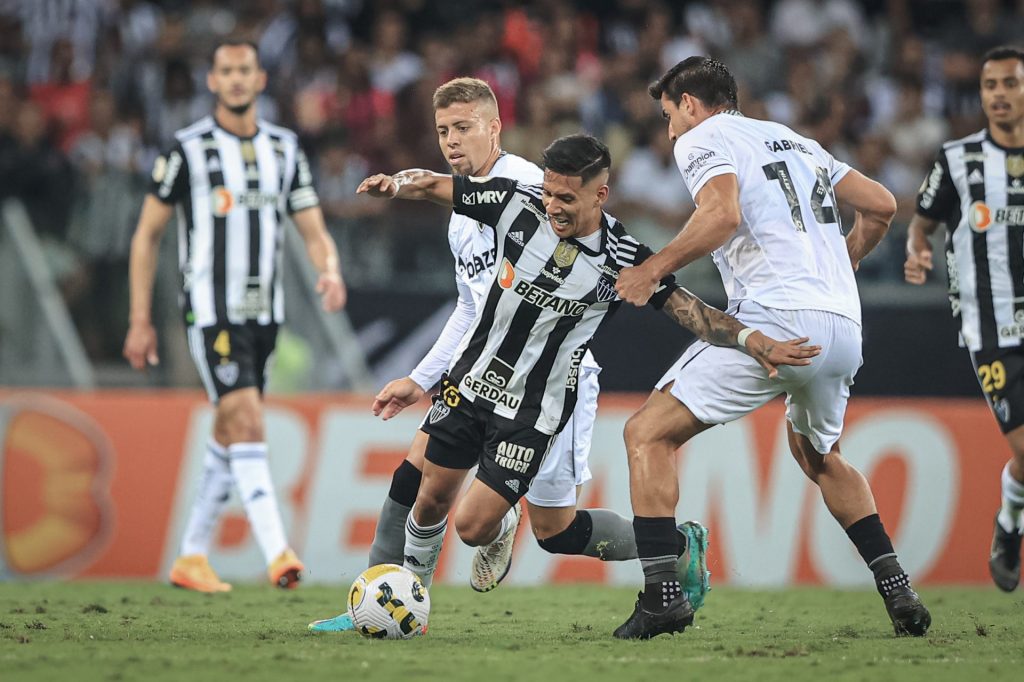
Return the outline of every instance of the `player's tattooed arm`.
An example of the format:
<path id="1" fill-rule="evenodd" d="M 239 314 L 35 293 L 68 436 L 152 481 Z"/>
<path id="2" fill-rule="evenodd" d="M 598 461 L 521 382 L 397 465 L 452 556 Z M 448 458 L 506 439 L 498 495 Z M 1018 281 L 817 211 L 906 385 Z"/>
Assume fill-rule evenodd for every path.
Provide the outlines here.
<path id="1" fill-rule="evenodd" d="M 356 193 L 365 193 L 374 198 L 397 198 L 413 200 L 428 200 L 447 207 L 453 206 L 453 194 L 454 188 L 452 176 L 421 169 L 407 169 L 391 175 L 377 174 L 364 179 L 357 188 Z"/>
<path id="2" fill-rule="evenodd" d="M 697 337 L 713 345 L 729 347 L 737 346 L 737 338 L 745 326 L 732 316 L 707 305 L 698 297 L 685 289 L 679 288 L 670 295 L 662 310 L 675 322 L 694 333 Z"/>
<path id="3" fill-rule="evenodd" d="M 783 341 L 778 341 L 753 328 L 747 327 L 734 317 L 705 304 L 702 300 L 687 290 L 680 288 L 673 292 L 663 307 L 667 315 L 677 323 L 693 332 L 699 338 L 715 346 L 738 347 L 750 355 L 768 371 L 769 377 L 776 377 L 778 365 L 809 365 L 812 357 L 820 354 L 821 346 L 807 346 L 808 337 Z"/>

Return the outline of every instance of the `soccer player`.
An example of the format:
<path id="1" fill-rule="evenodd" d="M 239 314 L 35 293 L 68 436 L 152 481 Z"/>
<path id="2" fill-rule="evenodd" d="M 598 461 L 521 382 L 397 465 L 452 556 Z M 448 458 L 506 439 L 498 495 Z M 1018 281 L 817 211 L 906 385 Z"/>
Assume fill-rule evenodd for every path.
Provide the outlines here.
<path id="1" fill-rule="evenodd" d="M 674 455 L 676 449 L 707 428 L 742 417 L 783 392 L 787 395 L 787 426 L 792 454 L 808 477 L 817 484 L 830 511 L 846 532 L 871 570 L 897 634 L 925 635 L 931 617 L 913 590 L 884 529 L 866 479 L 842 457 L 838 443 L 851 384 L 861 363 L 860 309 L 854 270 L 884 235 L 896 210 L 895 200 L 885 188 L 830 156 L 818 143 L 776 123 L 747 119 L 738 112 L 735 80 L 723 63 L 703 57 L 690 57 L 671 68 L 648 89 L 663 109 L 678 166 L 698 207 L 686 225 L 666 247 L 642 263 L 621 273 L 617 287 L 622 298 L 638 306 L 648 302 L 664 276 L 711 252 L 721 274 L 736 319 L 777 337 L 802 336 L 823 348 L 810 366 L 783 367 L 775 377 L 767 377 L 749 357 L 698 341 L 688 348 L 659 382 L 646 403 L 628 422 L 625 430 L 636 540 L 645 578 L 644 589 L 629 619 L 614 632 L 618 638 L 648 638 L 661 633 L 681 631 L 693 616 L 667 558 L 673 553 L 678 484 Z M 837 200 L 850 204 L 858 214 L 846 239 L 840 227 Z"/>
<path id="2" fill-rule="evenodd" d="M 637 558 L 631 521 L 608 509 L 577 510 L 578 488 L 591 478 L 588 462 L 599 389 L 598 376 L 600 369 L 589 350 L 583 356 L 579 373 L 578 400 L 565 429 L 557 436 L 526 497 L 532 531 L 540 546 L 551 553 L 592 556 L 605 560 L 627 560 Z M 456 263 L 457 305 L 436 343 L 409 376 L 390 382 L 378 394 L 372 410 L 386 420 L 418 401 L 438 383 L 486 297 L 495 272 L 495 229 L 455 212 L 448 223 L 448 239 Z M 455 173 L 477 177 L 500 176 L 530 185 L 541 184 L 543 173 L 535 164 L 500 149 L 501 123 L 496 99 L 488 83 L 474 78 L 456 78 L 440 86 L 433 95 L 435 122 L 441 152 Z M 369 565 L 404 563 L 405 527 L 421 482 L 427 434 L 422 425 L 415 435 L 407 457 L 394 472 L 391 487 L 381 511 L 369 557 Z M 706 562 L 707 532 L 699 523 L 688 521 L 677 528 L 687 549 L 679 558 L 680 580 L 695 608 L 702 604 L 710 585 Z M 518 520 L 514 519 L 503 538 L 477 550 L 469 580 L 477 591 L 493 590 L 508 572 Z M 345 614 L 311 623 L 309 629 L 316 632 L 353 630 L 351 618 Z"/>
<path id="3" fill-rule="evenodd" d="M 575 135 L 558 139 L 545 150 L 543 186 L 531 185 L 500 177 L 449 176 L 416 169 L 366 178 L 357 190 L 374 196 L 425 199 L 454 208 L 454 212 L 495 228 L 496 271 L 470 328 L 459 343 L 423 430 L 429 435 L 425 450 L 422 481 L 406 526 L 405 565 L 428 583 L 435 569 L 447 525 L 448 512 L 470 468 L 478 466 L 476 477 L 460 502 L 454 518 L 455 529 L 466 544 L 481 547 L 503 539 L 516 521 L 518 500 L 529 491 L 553 441 L 571 417 L 578 399 L 580 366 L 596 328 L 619 304 L 614 284 L 621 268 L 643 261 L 651 251 L 631 237 L 619 222 L 604 212 L 610 156 L 606 147 L 593 136 Z M 743 327 L 734 318 L 709 307 L 675 284 L 670 274 L 661 280 L 650 302 L 708 342 L 729 347 L 746 347 L 763 367 L 774 373 L 778 364 L 807 365 L 818 349 L 802 346 L 806 338 L 782 343 Z M 673 556 L 678 558 L 680 537 L 674 528 Z"/>
<path id="4" fill-rule="evenodd" d="M 307 160 L 293 132 L 257 119 L 255 100 L 267 83 L 254 43 L 227 41 L 214 50 L 206 84 L 216 98 L 215 113 L 176 133 L 176 143 L 157 161 L 132 243 L 130 259 L 130 325 L 122 352 L 135 370 L 158 364 L 157 339 L 149 314 L 160 238 L 176 205 L 178 213 L 179 259 L 183 282 L 182 302 L 190 349 L 216 414 L 200 485 L 186 528 L 180 555 L 169 572 L 172 585 L 205 592 L 228 591 L 230 586 L 219 579 L 206 559 L 214 526 L 227 501 L 233 483 L 237 488 L 273 584 L 287 589 L 297 586 L 304 565 L 288 545 L 268 467 L 262 412 L 262 394 L 278 328 L 284 317 L 280 264 L 284 210 L 290 214 L 305 242 L 309 258 L 319 273 L 318 287 L 324 311 L 333 312 L 343 307 L 346 296 L 334 243 L 326 230 Z"/>
<path id="5" fill-rule="evenodd" d="M 984 55 L 980 78 L 980 98 L 988 123 L 985 129 L 964 138 L 945 143 L 918 194 L 916 212 L 909 226 L 904 278 L 912 284 L 923 284 L 933 265 L 931 237 L 940 222 L 947 225 L 946 260 L 949 271 L 949 297 L 954 315 L 961 318 L 961 341 L 969 352 L 982 389 L 1013 454 L 1001 472 L 1002 505 L 996 517 L 988 568 L 997 587 L 1012 592 L 1020 581 L 1021 513 L 1024 508 L 1024 350 L 1021 345 L 1024 334 L 1024 114 L 1024 50 L 1001 46 Z"/>

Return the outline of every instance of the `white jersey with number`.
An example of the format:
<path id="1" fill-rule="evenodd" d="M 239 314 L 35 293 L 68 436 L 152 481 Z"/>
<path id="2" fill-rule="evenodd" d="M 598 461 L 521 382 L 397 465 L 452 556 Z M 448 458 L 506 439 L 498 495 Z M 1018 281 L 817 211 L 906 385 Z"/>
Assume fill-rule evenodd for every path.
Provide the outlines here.
<path id="1" fill-rule="evenodd" d="M 850 167 L 831 156 L 820 144 L 776 123 L 746 118 L 733 110 L 710 117 L 677 139 L 674 151 L 676 162 L 694 199 L 711 178 L 729 173 L 737 176 L 741 217 L 737 231 L 711 255 L 720 271 L 730 303 L 749 299 L 769 308 L 789 310 L 825 310 L 861 322 L 859 297 L 832 188 L 850 171 Z"/>

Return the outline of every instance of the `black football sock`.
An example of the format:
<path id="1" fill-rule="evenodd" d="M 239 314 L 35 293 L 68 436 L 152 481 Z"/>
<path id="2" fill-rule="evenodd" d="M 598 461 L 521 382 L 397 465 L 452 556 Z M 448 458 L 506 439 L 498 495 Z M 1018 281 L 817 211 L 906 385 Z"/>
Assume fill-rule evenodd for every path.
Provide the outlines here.
<path id="1" fill-rule="evenodd" d="M 909 577 L 898 562 L 897 556 L 890 539 L 885 531 L 878 513 L 862 518 L 846 529 L 847 534 L 868 566 L 872 570 L 878 591 L 885 598 L 895 588 L 910 585 Z"/>
<path id="2" fill-rule="evenodd" d="M 645 577 L 644 591 L 641 597 L 641 605 L 646 611 L 659 612 L 664 611 L 671 601 L 682 593 L 676 570 L 676 564 L 679 554 L 680 541 L 674 517 L 634 517 L 633 525 L 638 553 Z"/>

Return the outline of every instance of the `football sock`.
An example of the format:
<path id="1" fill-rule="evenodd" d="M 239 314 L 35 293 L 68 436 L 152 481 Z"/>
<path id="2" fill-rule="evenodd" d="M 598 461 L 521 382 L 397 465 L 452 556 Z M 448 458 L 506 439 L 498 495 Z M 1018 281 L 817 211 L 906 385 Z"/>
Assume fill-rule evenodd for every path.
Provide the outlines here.
<path id="1" fill-rule="evenodd" d="M 267 460 L 267 447 L 265 443 L 235 443 L 227 448 L 231 471 L 245 509 L 253 534 L 268 565 L 288 547 Z"/>
<path id="2" fill-rule="evenodd" d="M 676 571 L 676 564 L 679 554 L 680 541 L 674 518 L 670 517 L 637 517 L 633 521 L 637 550 L 645 578 L 644 590 L 641 596 L 641 605 L 646 611 L 661 612 L 682 592 Z"/>
<path id="3" fill-rule="evenodd" d="M 444 536 L 447 528 L 447 516 L 439 524 L 428 526 L 421 526 L 416 522 L 414 513 L 410 513 L 407 518 L 404 551 L 404 566 L 420 577 L 424 586 L 429 587 L 442 549 Z"/>
<path id="4" fill-rule="evenodd" d="M 885 598 L 894 588 L 910 585 L 909 577 L 901 567 L 890 539 L 885 531 L 878 513 L 862 518 L 846 529 L 847 534 L 868 566 L 872 570 L 878 591 Z"/>
<path id="5" fill-rule="evenodd" d="M 537 541 L 542 549 L 551 553 L 558 554 L 591 556 L 606 561 L 617 561 L 637 558 L 636 542 L 632 524 L 629 520 L 612 511 L 603 509 L 577 510 L 574 520 L 566 529 L 551 537 Z"/>
<path id="6" fill-rule="evenodd" d="M 1008 462 L 1003 468 L 1001 477 L 1002 505 L 997 518 L 1000 525 L 1006 532 L 1019 532 L 1021 512 L 1024 508 L 1024 483 L 1019 482 L 1011 475 Z"/>
<path id="7" fill-rule="evenodd" d="M 500 538 L 512 527 L 516 524 L 518 515 L 517 514 L 516 505 L 513 505 L 502 518 L 494 536 L 489 542 L 483 544 L 484 547 L 492 544 Z"/>
<path id="8" fill-rule="evenodd" d="M 403 460 L 394 473 L 390 490 L 381 510 L 369 554 L 369 566 L 387 563 L 402 565 L 404 556 L 405 534 L 406 522 L 415 500 L 423 474 L 407 460 Z"/>
<path id="9" fill-rule="evenodd" d="M 226 449 L 211 438 L 207 445 L 204 460 L 204 466 L 197 493 L 192 505 L 182 542 L 181 551 L 182 555 L 208 555 L 215 526 L 229 498 L 233 481 Z"/>

